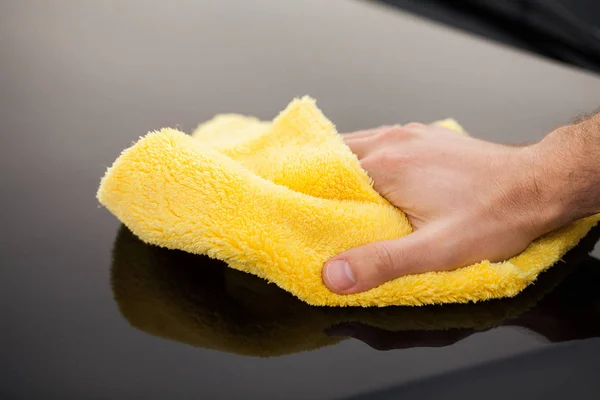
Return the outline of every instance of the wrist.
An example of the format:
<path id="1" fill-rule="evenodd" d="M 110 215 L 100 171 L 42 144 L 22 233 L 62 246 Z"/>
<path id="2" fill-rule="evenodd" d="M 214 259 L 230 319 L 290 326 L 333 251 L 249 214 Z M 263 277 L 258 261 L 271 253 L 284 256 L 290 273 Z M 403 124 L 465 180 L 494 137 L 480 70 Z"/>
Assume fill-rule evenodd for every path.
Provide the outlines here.
<path id="1" fill-rule="evenodd" d="M 534 220 L 536 221 L 537 235 L 542 235 L 568 223 L 575 219 L 572 209 L 568 203 L 565 203 L 565 193 L 562 193 L 564 189 L 561 184 L 562 179 L 560 169 L 556 167 L 556 156 L 553 152 L 553 147 L 543 141 L 523 148 L 527 167 L 523 173 L 529 174 L 527 180 L 529 185 L 531 196 L 530 201 L 532 205 L 531 212 L 535 214 Z"/>
<path id="2" fill-rule="evenodd" d="M 490 203 L 497 212 L 495 213 L 503 223 L 508 224 L 511 230 L 528 240 L 532 240 L 549 232 L 569 222 L 564 205 L 560 200 L 559 188 L 551 173 L 546 166 L 547 162 L 545 153 L 546 149 L 538 144 L 521 147 L 506 147 L 507 156 L 498 158 L 497 172 L 492 172 L 498 178 L 495 182 L 496 191 L 492 194 L 494 200 Z"/>
<path id="3" fill-rule="evenodd" d="M 598 209 L 597 196 L 593 195 L 594 187 L 598 181 L 598 170 L 595 177 L 585 173 L 589 166 L 585 164 L 589 161 L 584 142 L 573 139 L 579 135 L 577 125 L 569 125 L 557 129 L 549 134 L 541 141 L 526 148 L 530 158 L 532 184 L 539 200 L 540 212 L 543 225 L 549 231 L 565 225 L 577 219 L 593 214 Z"/>

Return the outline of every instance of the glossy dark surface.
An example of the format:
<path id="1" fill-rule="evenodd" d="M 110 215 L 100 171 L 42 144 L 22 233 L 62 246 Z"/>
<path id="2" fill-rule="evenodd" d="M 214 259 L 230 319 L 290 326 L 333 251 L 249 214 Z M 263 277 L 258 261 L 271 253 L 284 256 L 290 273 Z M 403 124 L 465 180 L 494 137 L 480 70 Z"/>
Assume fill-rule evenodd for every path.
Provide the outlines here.
<path id="1" fill-rule="evenodd" d="M 271 119 L 294 96 L 310 93 L 342 132 L 387 123 L 455 117 L 476 136 L 506 142 L 535 140 L 556 125 L 600 105 L 600 79 L 491 45 L 367 3 L 340 1 L 268 2 L 139 2 L 15 1 L 0 4 L 0 164 L 1 206 L 0 329 L 0 394 L 2 398 L 178 399 L 183 398 L 342 398 L 459 371 L 469 367 L 502 365 L 497 361 L 510 356 L 529 357 L 532 352 L 562 351 L 561 363 L 575 371 L 579 354 L 596 355 L 600 350 L 598 259 L 588 256 L 599 232 L 520 297 L 486 304 L 415 309 L 345 310 L 311 308 L 271 286 L 201 257 L 147 247 L 131 236 L 94 198 L 100 177 L 122 149 L 150 129 L 175 125 L 186 131 L 218 112 L 240 112 Z M 583 361 L 589 376 L 600 364 L 588 357 Z M 571 380 L 562 389 L 572 391 Z"/>

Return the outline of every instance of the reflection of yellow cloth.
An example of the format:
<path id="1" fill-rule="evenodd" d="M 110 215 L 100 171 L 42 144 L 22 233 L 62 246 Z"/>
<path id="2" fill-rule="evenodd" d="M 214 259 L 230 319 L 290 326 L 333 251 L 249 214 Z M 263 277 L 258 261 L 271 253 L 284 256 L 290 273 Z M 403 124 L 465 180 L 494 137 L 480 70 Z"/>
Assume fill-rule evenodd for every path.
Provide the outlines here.
<path id="1" fill-rule="evenodd" d="M 97 198 L 143 241 L 173 249 L 206 255 L 226 261 L 231 267 L 266 278 L 310 304 L 336 306 L 359 305 L 364 306 L 411 305 L 476 301 L 515 295 L 534 280 L 539 273 L 554 263 L 600 219 L 600 215 L 581 220 L 536 241 L 521 254 L 503 263 L 482 262 L 454 271 L 405 276 L 363 293 L 344 295 L 333 294 L 322 284 L 321 273 L 324 262 L 337 253 L 370 242 L 401 237 L 413 231 L 403 212 L 393 207 L 372 188 L 371 181 L 332 125 L 309 98 L 294 101 L 271 123 L 234 115 L 221 116 L 199 127 L 193 137 L 171 129 L 150 133 L 122 153 L 102 179 Z M 452 126 L 458 129 L 456 122 L 445 121 Z"/>
<path id="2" fill-rule="evenodd" d="M 371 308 L 331 308 L 310 306 L 282 290 L 256 277 L 228 268 L 222 262 L 206 257 L 144 244 L 123 226 L 118 234 L 113 251 L 111 278 L 114 295 L 122 314 L 133 326 L 150 334 L 196 346 L 252 356 L 274 356 L 310 350 L 334 344 L 344 339 L 326 336 L 326 330 L 340 323 L 359 323 L 389 332 L 445 330 L 459 328 L 487 329 L 519 315 L 532 306 L 574 269 L 573 263 L 555 268 L 543 275 L 536 284 L 514 298 L 470 304 L 458 304 L 439 306 Z"/>

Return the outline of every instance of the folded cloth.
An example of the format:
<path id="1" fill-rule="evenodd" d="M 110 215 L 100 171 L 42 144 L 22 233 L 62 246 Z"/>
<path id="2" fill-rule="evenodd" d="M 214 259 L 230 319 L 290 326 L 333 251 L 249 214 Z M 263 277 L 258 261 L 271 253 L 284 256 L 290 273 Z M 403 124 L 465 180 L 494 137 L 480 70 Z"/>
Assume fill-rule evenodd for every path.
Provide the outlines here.
<path id="1" fill-rule="evenodd" d="M 120 155 L 102 179 L 97 196 L 100 202 L 144 242 L 212 257 L 225 261 L 233 268 L 265 278 L 310 304 L 329 306 L 376 306 L 474 302 L 489 299 L 513 296 L 535 280 L 538 274 L 552 265 L 580 240 L 600 219 L 600 214 L 582 219 L 539 238 L 520 254 L 504 262 L 492 263 L 486 260 L 452 271 L 426 273 L 401 277 L 362 293 L 341 295 L 330 292 L 323 284 L 321 274 L 324 262 L 342 251 L 371 242 L 402 237 L 413 231 L 404 213 L 390 204 L 372 188 L 372 181 L 331 123 L 316 106 L 314 100 L 305 97 L 294 101 L 270 123 L 238 115 L 218 116 L 201 126 L 190 136 L 173 129 L 165 129 L 149 133 Z M 454 120 L 444 120 L 440 124 L 461 132 L 460 126 Z"/>

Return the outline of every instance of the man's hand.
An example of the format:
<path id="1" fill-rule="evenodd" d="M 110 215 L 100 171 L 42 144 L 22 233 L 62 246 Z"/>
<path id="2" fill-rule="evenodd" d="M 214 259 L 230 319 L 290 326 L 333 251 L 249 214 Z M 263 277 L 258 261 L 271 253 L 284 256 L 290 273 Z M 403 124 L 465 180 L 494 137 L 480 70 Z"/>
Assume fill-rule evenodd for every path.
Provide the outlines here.
<path id="1" fill-rule="evenodd" d="M 363 167 L 374 181 L 374 188 L 391 203 L 404 211 L 415 230 L 412 234 L 399 239 L 369 244 L 343 252 L 327 262 L 323 271 L 323 281 L 332 291 L 343 294 L 365 291 L 400 276 L 425 272 L 450 270 L 487 259 L 494 262 L 506 260 L 522 251 L 536 238 L 582 215 L 570 212 L 572 203 L 564 199 L 570 195 L 564 188 L 564 182 L 570 175 L 561 175 L 563 169 L 570 169 L 566 162 L 558 168 L 550 168 L 547 159 L 556 164 L 559 138 L 550 136 L 538 144 L 519 147 L 496 144 L 461 135 L 444 128 L 413 123 L 402 127 L 385 127 L 344 135 L 345 142 L 358 157 Z"/>

